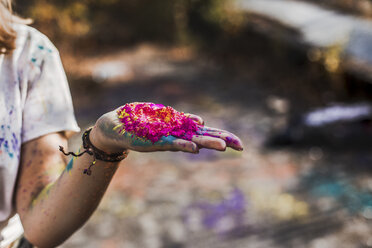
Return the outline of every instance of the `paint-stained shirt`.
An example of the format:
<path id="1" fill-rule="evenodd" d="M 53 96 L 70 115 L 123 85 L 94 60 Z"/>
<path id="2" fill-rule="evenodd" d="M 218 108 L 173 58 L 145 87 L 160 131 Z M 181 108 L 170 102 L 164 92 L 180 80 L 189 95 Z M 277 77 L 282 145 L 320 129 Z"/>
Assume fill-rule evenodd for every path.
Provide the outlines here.
<path id="1" fill-rule="evenodd" d="M 21 144 L 46 134 L 62 131 L 79 131 L 74 115 L 71 96 L 65 73 L 57 50 L 45 35 L 28 26 L 18 24 L 13 27 L 17 33 L 16 48 L 10 55 L 0 55 L 0 229 L 2 236 L 0 236 L 0 247 L 11 241 L 7 233 L 14 236 L 16 231 L 9 231 L 11 227 L 4 228 L 7 224 L 9 218 L 14 215 L 14 208 L 13 197 L 20 160 L 20 150 Z"/>

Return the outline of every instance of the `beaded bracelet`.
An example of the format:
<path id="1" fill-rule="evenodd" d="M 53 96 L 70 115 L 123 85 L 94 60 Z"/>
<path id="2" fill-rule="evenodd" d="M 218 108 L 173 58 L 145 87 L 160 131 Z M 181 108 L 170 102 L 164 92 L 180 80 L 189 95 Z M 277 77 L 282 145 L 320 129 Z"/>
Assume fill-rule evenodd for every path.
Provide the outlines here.
<path id="1" fill-rule="evenodd" d="M 82 138 L 84 151 L 82 153 L 78 154 L 71 152 L 66 153 L 63 147 L 59 145 L 59 149 L 65 156 L 71 155 L 75 157 L 79 157 L 86 153 L 93 156 L 94 160 L 93 161 L 87 169 L 84 169 L 83 173 L 89 175 L 92 173 L 91 168 L 96 162 L 96 160 L 99 160 L 107 162 L 119 162 L 126 158 L 129 154 L 129 150 L 126 150 L 123 152 L 108 154 L 101 150 L 95 147 L 91 142 L 89 138 L 89 135 L 92 129 L 93 128 L 89 128 L 83 133 Z"/>

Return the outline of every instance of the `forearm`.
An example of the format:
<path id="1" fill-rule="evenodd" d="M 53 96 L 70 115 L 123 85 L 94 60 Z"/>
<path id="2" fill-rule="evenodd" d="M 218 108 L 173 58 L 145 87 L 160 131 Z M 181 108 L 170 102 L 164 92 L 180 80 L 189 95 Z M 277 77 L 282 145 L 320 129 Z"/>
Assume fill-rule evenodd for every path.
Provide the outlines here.
<path id="1" fill-rule="evenodd" d="M 25 230 L 25 236 L 33 243 L 39 247 L 53 247 L 61 243 L 79 228 L 90 216 L 96 208 L 99 203 L 117 168 L 118 163 L 110 163 L 99 161 L 92 168 L 93 173 L 90 177 L 82 173 L 86 169 L 93 160 L 92 156 L 85 154 L 81 157 L 71 160 L 69 164 L 58 179 L 54 183 L 43 189 L 37 197 L 32 202 L 30 207 L 22 219 Z"/>
<path id="2" fill-rule="evenodd" d="M 104 162 L 99 160 L 91 167 L 92 173 L 90 176 L 83 173 L 84 169 L 88 168 L 94 160 L 93 156 L 86 153 L 80 157 L 74 158 L 66 165 L 66 158 L 62 153 L 58 151 L 58 146 L 61 145 L 67 148 L 67 138 L 60 134 L 51 134 L 29 142 L 22 146 L 21 169 L 16 190 L 16 209 L 20 216 L 25 230 L 25 236 L 38 247 L 53 247 L 59 244 L 65 240 L 87 220 L 96 208 L 108 186 L 119 164 L 118 162 Z M 90 135 L 90 140 L 96 147 L 109 153 L 113 152 L 110 150 L 105 150 L 97 138 L 93 130 Z"/>

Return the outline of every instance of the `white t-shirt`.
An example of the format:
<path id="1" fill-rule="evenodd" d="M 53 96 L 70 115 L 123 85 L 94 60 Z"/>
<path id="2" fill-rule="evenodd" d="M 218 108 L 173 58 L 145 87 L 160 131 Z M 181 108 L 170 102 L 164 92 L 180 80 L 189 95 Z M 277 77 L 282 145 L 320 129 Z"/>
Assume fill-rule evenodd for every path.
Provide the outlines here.
<path id="1" fill-rule="evenodd" d="M 2 236 L 0 236 L 0 247 L 11 241 L 5 234 L 9 233 L 10 223 L 7 228 L 3 228 L 14 213 L 13 194 L 20 161 L 20 150 L 21 144 L 46 134 L 61 131 L 80 131 L 74 116 L 71 97 L 65 73 L 57 50 L 45 35 L 26 25 L 17 24 L 13 27 L 17 33 L 16 48 L 11 55 L 0 55 L 0 229 Z M 17 221 L 10 221 L 14 224 Z"/>

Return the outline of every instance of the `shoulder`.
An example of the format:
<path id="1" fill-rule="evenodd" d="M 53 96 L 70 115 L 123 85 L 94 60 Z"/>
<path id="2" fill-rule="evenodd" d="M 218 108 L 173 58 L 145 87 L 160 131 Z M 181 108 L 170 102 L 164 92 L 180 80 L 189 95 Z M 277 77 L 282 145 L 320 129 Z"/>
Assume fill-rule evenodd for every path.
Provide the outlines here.
<path id="1" fill-rule="evenodd" d="M 14 24 L 14 26 L 13 27 L 17 34 L 16 45 L 16 50 L 23 50 L 26 48 L 42 48 L 39 46 L 43 46 L 43 48 L 52 50 L 52 51 L 56 50 L 55 46 L 53 44 L 46 35 L 45 35 L 36 29 L 27 25 L 23 24 Z"/>
<path id="2" fill-rule="evenodd" d="M 23 24 L 14 24 L 13 28 L 17 34 L 16 44 L 16 48 L 11 55 L 16 62 L 16 63 L 20 68 L 25 67 L 27 63 L 32 62 L 36 66 L 41 65 L 43 60 L 51 54 L 54 53 L 58 53 L 58 51 L 51 41 L 46 36 L 36 29 L 27 25 Z"/>
<path id="3" fill-rule="evenodd" d="M 16 65 L 15 71 L 20 78 L 27 79 L 30 81 L 32 81 L 40 75 L 42 68 L 46 61 L 52 61 L 56 57 L 60 58 L 58 51 L 51 41 L 46 36 L 36 29 L 27 25 L 23 24 L 14 24 L 13 28 L 17 34 L 16 44 L 16 48 L 10 56 L 10 58 L 15 62 L 12 64 Z"/>

